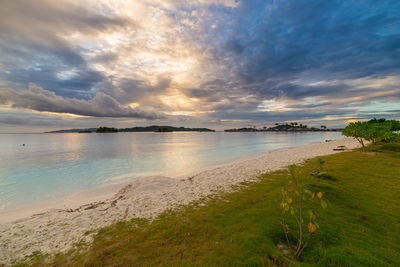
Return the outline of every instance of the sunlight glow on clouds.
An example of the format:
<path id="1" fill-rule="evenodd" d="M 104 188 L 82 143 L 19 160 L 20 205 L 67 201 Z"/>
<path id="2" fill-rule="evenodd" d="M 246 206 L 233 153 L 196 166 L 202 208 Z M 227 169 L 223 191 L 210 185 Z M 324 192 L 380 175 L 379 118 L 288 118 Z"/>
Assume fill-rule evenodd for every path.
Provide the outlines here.
<path id="1" fill-rule="evenodd" d="M 0 105 L 14 112 L 0 111 L 0 127 L 28 130 L 32 127 L 73 127 L 107 122 L 117 125 L 145 125 L 162 122 L 182 126 L 205 126 L 223 128 L 242 126 L 246 124 L 270 124 L 283 121 L 306 121 L 317 124 L 327 120 L 340 127 L 353 117 L 362 119 L 382 116 L 400 119 L 400 3 L 396 1 L 370 1 L 349 3 L 345 1 L 259 1 L 203 0 L 184 1 L 162 0 L 127 1 L 120 0 L 60 1 L 40 0 L 36 1 L 6 0 L 0 2 Z M 75 114 L 77 120 L 65 114 Z M 22 128 L 22 121 L 28 126 Z"/>

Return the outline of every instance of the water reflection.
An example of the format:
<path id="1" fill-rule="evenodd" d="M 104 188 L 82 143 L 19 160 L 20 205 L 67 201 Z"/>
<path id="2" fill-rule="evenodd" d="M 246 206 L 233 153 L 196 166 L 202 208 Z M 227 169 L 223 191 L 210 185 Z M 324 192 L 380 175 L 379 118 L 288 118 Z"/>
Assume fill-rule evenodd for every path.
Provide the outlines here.
<path id="1" fill-rule="evenodd" d="M 0 135 L 0 203 L 5 207 L 18 203 L 27 202 L 65 193 L 70 190 L 83 189 L 127 180 L 149 175 L 181 175 L 198 170 L 211 165 L 220 164 L 241 158 L 259 155 L 273 150 L 341 137 L 340 133 L 328 132 L 290 133 L 193 133 L 175 132 L 177 133 L 128 133 L 80 134 L 76 133 L 60 134 L 17 134 L 13 135 L 5 134 Z"/>

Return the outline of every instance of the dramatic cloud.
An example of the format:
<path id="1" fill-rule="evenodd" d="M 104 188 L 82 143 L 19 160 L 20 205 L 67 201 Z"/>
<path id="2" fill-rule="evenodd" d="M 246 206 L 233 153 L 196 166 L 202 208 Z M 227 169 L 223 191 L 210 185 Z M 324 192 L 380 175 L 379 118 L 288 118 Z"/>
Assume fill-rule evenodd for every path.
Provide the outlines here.
<path id="1" fill-rule="evenodd" d="M 127 117 L 151 120 L 165 116 L 167 123 L 188 124 L 204 123 L 221 128 L 248 124 L 259 125 L 283 121 L 302 120 L 317 124 L 329 122 L 331 126 L 344 125 L 349 118 L 367 119 L 381 116 L 398 119 L 400 102 L 400 2 L 396 0 L 372 1 L 325 1 L 313 0 L 285 1 L 195 0 L 191 1 L 159 0 L 128 1 L 110 0 L 62 0 L 58 1 L 42 0 L 33 1 L 3 0 L 0 4 L 0 88 L 11 88 L 2 91 L 3 106 L 59 113 L 62 121 L 65 112 L 93 117 Z M 25 89 L 31 82 L 44 89 Z"/>
<path id="2" fill-rule="evenodd" d="M 88 100 L 75 99 L 71 98 L 65 98 L 58 96 L 53 92 L 41 88 L 33 84 L 30 84 L 29 90 L 22 91 L 18 91 L 11 89 L 0 89 L 0 104 L 10 105 L 15 108 L 23 108 L 37 111 L 41 111 L 61 113 L 69 113 L 77 115 L 99 117 L 127 117 L 151 119 L 156 119 L 163 118 L 162 113 L 148 111 L 138 108 L 125 107 L 112 97 L 101 92 L 96 93 L 94 97 Z"/>

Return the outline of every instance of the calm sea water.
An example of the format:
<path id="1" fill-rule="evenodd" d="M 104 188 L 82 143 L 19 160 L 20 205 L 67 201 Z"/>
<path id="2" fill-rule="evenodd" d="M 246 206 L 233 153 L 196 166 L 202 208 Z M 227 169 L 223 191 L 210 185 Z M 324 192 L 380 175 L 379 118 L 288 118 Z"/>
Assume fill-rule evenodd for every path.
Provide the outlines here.
<path id="1" fill-rule="evenodd" d="M 73 191 L 103 186 L 115 183 L 122 183 L 135 178 L 154 175 L 179 176 L 218 164 L 222 164 L 234 160 L 258 155 L 282 148 L 292 147 L 325 140 L 342 138 L 341 133 L 335 132 L 284 133 L 229 133 L 219 132 L 211 133 L 177 132 L 175 133 L 147 133 L 87 134 L 69 133 L 61 134 L 0 134 L 0 212 L 19 205 L 48 198 L 61 197 Z"/>

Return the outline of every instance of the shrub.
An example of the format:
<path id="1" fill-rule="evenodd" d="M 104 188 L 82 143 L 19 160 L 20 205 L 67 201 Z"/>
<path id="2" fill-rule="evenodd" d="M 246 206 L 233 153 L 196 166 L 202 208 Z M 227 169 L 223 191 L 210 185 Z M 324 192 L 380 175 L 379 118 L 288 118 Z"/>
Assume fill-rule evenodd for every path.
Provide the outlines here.
<path id="1" fill-rule="evenodd" d="M 288 247 L 293 250 L 294 254 L 299 258 L 301 257 L 303 251 L 307 246 L 310 240 L 314 235 L 316 231 L 319 227 L 316 221 L 316 211 L 310 206 L 315 200 L 319 201 L 321 206 L 326 209 L 327 204 L 323 197 L 323 193 L 321 192 L 316 193 L 306 189 L 302 181 L 296 173 L 296 166 L 292 164 L 289 168 L 289 184 L 288 188 L 282 191 L 282 200 L 281 204 L 282 216 L 281 224 L 283 229 Z M 295 218 L 297 229 L 290 230 L 288 222 L 288 218 Z M 310 175 L 317 177 L 322 171 L 323 161 L 319 159 L 319 169 Z M 308 214 L 308 219 L 306 219 L 306 214 Z"/>
<path id="2" fill-rule="evenodd" d="M 385 150 L 389 151 L 400 152 L 400 144 L 394 143 L 390 143 L 382 145 L 382 149 Z"/>

